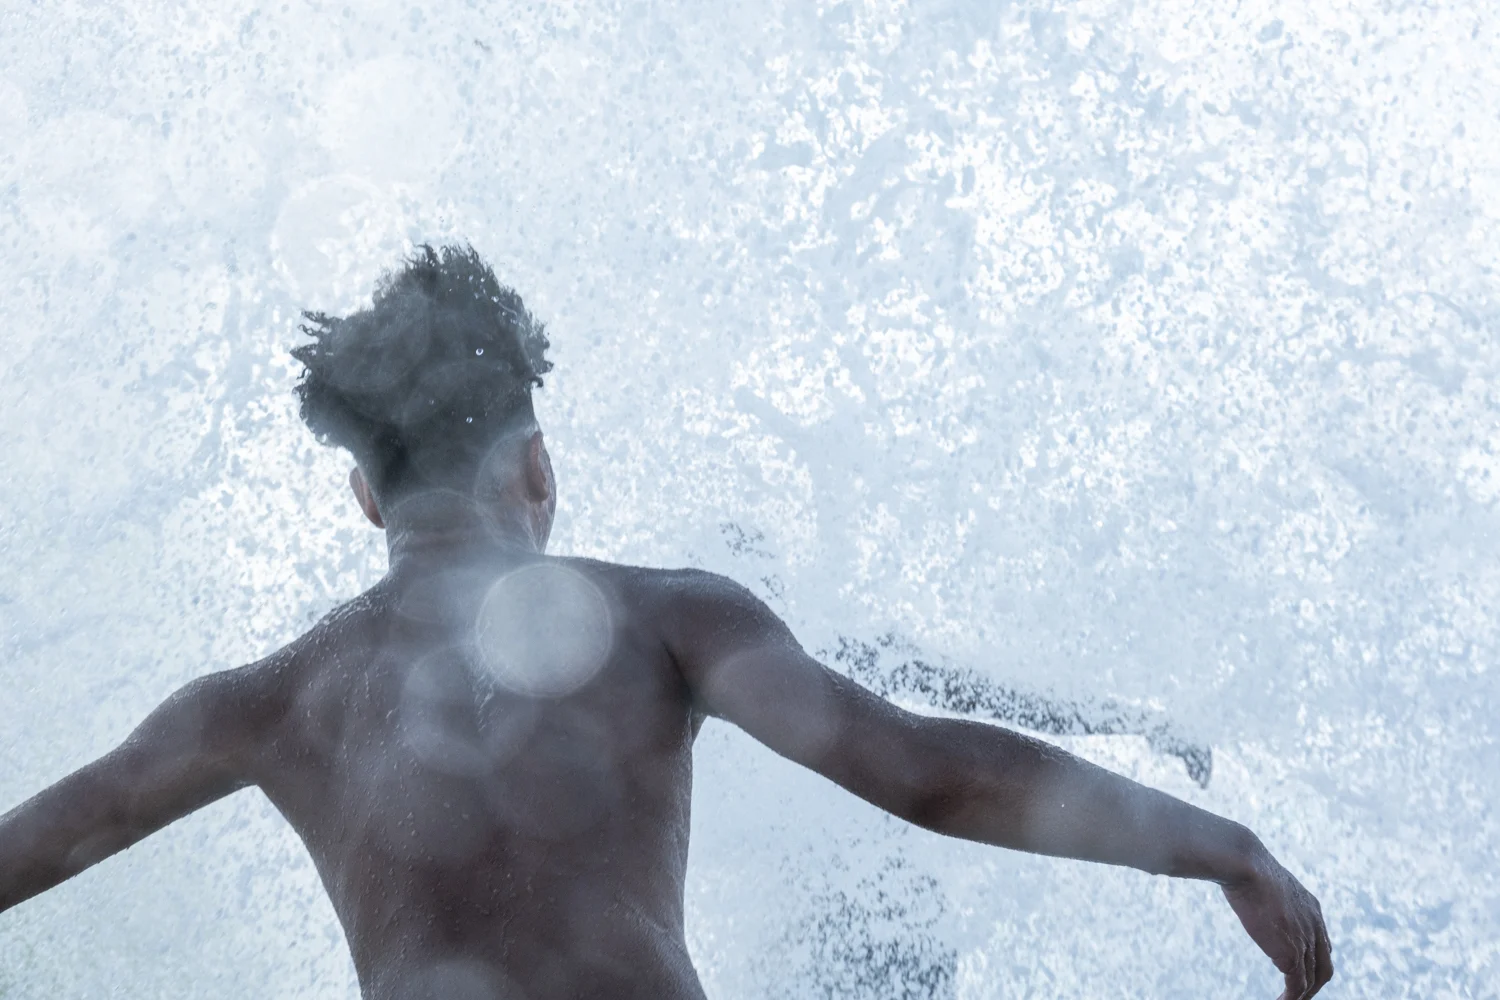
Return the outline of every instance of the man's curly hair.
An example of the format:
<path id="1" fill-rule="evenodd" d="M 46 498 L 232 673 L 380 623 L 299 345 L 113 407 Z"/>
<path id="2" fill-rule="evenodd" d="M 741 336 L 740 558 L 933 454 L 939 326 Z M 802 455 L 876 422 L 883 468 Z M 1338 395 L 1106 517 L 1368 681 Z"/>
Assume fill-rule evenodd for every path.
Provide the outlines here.
<path id="1" fill-rule="evenodd" d="M 426 487 L 468 487 L 491 446 L 509 430 L 535 419 L 530 391 L 553 366 L 543 355 L 549 345 L 544 326 L 533 318 L 514 289 L 501 285 L 471 246 L 423 246 L 379 282 L 370 307 L 342 318 L 306 311 L 301 329 L 315 340 L 290 352 L 306 369 L 296 388 L 302 418 L 322 443 L 344 447 L 354 455 L 378 495 L 388 496 Z"/>

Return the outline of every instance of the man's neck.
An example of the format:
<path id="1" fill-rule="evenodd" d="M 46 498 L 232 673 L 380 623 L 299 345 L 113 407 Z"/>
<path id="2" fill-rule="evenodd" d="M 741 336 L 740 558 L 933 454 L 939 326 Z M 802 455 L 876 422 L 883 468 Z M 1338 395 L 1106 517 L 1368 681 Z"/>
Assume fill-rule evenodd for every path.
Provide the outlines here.
<path id="1" fill-rule="evenodd" d="M 512 504 L 481 505 L 461 494 L 444 491 L 413 497 L 397 504 L 385 520 L 391 573 L 483 562 L 516 562 L 534 558 L 545 551 L 545 538 L 538 538 L 537 527 L 529 512 Z"/>

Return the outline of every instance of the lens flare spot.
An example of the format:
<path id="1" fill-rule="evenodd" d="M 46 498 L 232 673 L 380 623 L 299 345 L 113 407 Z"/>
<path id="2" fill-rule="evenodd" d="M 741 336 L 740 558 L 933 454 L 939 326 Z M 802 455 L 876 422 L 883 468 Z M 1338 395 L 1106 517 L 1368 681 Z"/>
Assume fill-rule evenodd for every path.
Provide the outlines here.
<path id="1" fill-rule="evenodd" d="M 480 961 L 456 958 L 434 962 L 420 968 L 400 984 L 399 995 L 410 1000 L 509 1000 L 523 996 L 497 966 Z"/>
<path id="2" fill-rule="evenodd" d="M 583 574 L 558 562 L 534 563 L 506 574 L 489 589 L 475 622 L 475 637 L 484 669 L 493 682 L 517 693 L 535 697 L 561 697 L 580 689 L 594 677 L 608 657 L 612 645 L 613 624 L 609 604 L 597 586 Z"/>
<path id="3" fill-rule="evenodd" d="M 459 650 L 445 650 L 426 658 L 411 669 L 404 680 L 397 720 L 397 729 L 402 740 L 417 758 L 428 766 L 449 774 L 478 775 L 483 773 L 487 764 L 477 727 L 471 682 Z"/>

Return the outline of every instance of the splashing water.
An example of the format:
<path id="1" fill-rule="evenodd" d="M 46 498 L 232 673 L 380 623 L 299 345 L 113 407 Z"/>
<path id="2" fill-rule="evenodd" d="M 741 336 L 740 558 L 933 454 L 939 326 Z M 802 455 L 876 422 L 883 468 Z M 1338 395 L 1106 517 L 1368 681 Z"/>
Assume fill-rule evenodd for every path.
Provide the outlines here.
<path id="1" fill-rule="evenodd" d="M 788 619 L 807 648 L 908 706 L 1034 727 L 1075 752 L 1250 825 L 1324 901 L 1340 969 L 1327 997 L 1496 997 L 1500 974 L 1496 799 L 1500 477 L 1496 273 L 1500 266 L 1500 40 L 1489 3 L 1227 4 L 930 0 L 747 4 L 319 5 L 9 5 L 0 37 L 0 373 L 0 542 L 9 572 L 0 587 L 0 809 L 111 748 L 165 695 L 192 676 L 257 659 L 381 577 L 385 548 L 345 493 L 346 458 L 315 446 L 296 418 L 289 356 L 300 309 L 350 309 L 412 241 L 470 238 L 552 330 L 557 369 L 535 399 L 560 481 L 552 551 L 647 565 L 711 567 L 745 582 Z M 981 848 L 909 829 L 711 722 L 699 739 L 687 908 L 693 956 L 715 998 L 1274 997 L 1275 977 L 1209 887 Z M 247 793 L 223 801 L 0 919 L 0 997 L 353 997 L 358 987 L 318 874 L 268 802 Z M 578 632 L 569 653 L 492 654 L 476 665 L 500 684 L 547 695 L 583 677 L 608 633 L 590 594 L 551 580 Z M 431 677 L 403 692 L 407 740 L 422 760 L 461 767 L 467 750 L 442 742 L 446 687 Z M 498 990 L 490 969 L 436 966 L 412 993 Z M 476 632 L 480 646 L 519 627 L 500 614 Z"/>

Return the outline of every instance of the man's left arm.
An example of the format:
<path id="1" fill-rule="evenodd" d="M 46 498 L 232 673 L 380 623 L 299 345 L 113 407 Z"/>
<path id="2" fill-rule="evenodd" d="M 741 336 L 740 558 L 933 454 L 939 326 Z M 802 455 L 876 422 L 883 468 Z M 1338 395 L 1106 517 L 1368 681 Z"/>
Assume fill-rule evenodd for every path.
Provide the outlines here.
<path id="1" fill-rule="evenodd" d="M 275 713 L 268 687 L 274 663 L 263 663 L 210 675 L 189 683 L 166 700 L 117 748 L 53 785 L 0 817 L 0 913 L 48 890 L 189 813 L 252 783 L 253 764 Z"/>

